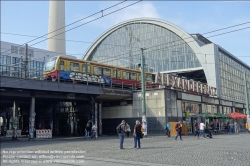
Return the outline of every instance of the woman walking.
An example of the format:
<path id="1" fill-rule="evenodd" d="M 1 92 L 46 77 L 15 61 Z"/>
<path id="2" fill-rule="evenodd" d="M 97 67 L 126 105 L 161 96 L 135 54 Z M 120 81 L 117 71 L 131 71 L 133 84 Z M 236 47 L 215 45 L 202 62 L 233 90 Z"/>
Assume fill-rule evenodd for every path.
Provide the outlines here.
<path id="1" fill-rule="evenodd" d="M 129 135 L 131 131 L 130 127 L 127 122 L 125 128 L 126 126 L 126 130 L 127 138 L 129 138 Z"/>
<path id="2" fill-rule="evenodd" d="M 91 127 L 89 123 L 88 122 L 85 128 L 85 138 L 89 138 L 90 130 L 91 132 Z"/>

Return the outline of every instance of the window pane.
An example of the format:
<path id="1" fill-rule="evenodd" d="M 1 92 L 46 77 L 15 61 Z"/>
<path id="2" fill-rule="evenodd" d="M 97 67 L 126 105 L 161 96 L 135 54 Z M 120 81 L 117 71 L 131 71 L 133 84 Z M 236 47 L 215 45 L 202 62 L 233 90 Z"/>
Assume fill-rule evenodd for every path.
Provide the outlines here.
<path id="1" fill-rule="evenodd" d="M 131 80 L 136 80 L 136 73 L 131 73 Z"/>
<path id="2" fill-rule="evenodd" d="M 60 61 L 60 70 L 64 70 L 64 61 Z"/>
<path id="3" fill-rule="evenodd" d="M 70 70 L 73 71 L 79 71 L 79 63 L 75 63 L 71 62 L 70 65 Z"/>
<path id="4" fill-rule="evenodd" d="M 85 73 L 86 73 L 86 67 L 87 65 L 86 64 L 82 64 L 82 72 Z"/>
<path id="5" fill-rule="evenodd" d="M 107 76 L 111 76 L 111 70 L 106 68 L 103 68 L 103 75 Z"/>
<path id="6" fill-rule="evenodd" d="M 129 79 L 129 72 L 123 72 L 123 79 Z"/>
<path id="7" fill-rule="evenodd" d="M 94 74 L 97 75 L 102 75 L 102 68 L 98 67 L 94 67 Z"/>

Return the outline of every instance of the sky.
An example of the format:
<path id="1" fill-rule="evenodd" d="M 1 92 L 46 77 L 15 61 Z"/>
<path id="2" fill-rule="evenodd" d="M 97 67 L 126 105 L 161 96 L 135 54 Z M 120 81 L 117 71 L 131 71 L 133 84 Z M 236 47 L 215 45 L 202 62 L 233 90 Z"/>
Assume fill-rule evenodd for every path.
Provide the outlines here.
<path id="1" fill-rule="evenodd" d="M 183 1 L 143 1 L 134 5 L 82 26 L 66 33 L 66 40 L 82 41 L 78 42 L 66 41 L 66 50 L 67 54 L 74 55 L 80 59 L 92 42 L 98 38 L 101 34 L 111 27 L 123 21 L 135 18 L 146 17 L 156 18 L 171 22 L 190 34 L 197 33 L 201 34 L 234 25 L 249 22 L 249 23 L 232 28 L 204 35 L 206 37 L 231 31 L 247 27 L 250 27 L 250 6 L 250 2 L 246 1 L 239 2 L 239 1 Z M 6 33 L 34 36 L 40 36 L 48 33 L 49 1 L 1 1 L 1 41 L 4 41 L 19 44 L 23 44 L 35 38 L 33 37 L 21 36 L 5 34 Z M 250 28 L 247 29 L 214 37 L 208 38 L 212 42 L 219 45 L 244 62 L 250 65 Z M 66 25 L 118 3 L 118 1 L 65 1 L 66 15 Z M 108 10 L 104 11 L 104 15 L 132 3 L 137 1 L 128 1 L 118 6 Z M 101 16 L 100 13 L 90 18 L 65 28 L 69 29 Z M 42 49 L 47 49 L 47 40 L 33 46 Z M 43 39 L 41 39 L 27 44 L 31 45 Z"/>

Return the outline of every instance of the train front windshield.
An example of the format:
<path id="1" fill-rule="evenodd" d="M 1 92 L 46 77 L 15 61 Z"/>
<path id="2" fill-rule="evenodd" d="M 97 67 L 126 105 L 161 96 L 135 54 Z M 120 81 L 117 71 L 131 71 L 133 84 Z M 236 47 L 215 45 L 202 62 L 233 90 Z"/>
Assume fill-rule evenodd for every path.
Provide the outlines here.
<path id="1" fill-rule="evenodd" d="M 44 72 L 47 72 L 52 70 L 55 69 L 55 64 L 57 57 L 53 57 L 55 58 L 51 58 L 46 61 L 44 67 Z"/>

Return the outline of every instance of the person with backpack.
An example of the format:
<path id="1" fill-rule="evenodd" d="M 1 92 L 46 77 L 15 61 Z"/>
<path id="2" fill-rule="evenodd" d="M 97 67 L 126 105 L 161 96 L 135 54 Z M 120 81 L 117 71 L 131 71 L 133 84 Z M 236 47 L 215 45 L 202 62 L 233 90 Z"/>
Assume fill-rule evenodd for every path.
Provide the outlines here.
<path id="1" fill-rule="evenodd" d="M 125 120 L 122 120 L 121 124 L 119 124 L 116 128 L 116 130 L 119 136 L 120 142 L 120 149 L 126 149 L 124 148 L 123 147 L 124 139 L 126 131 Z"/>
<path id="2" fill-rule="evenodd" d="M 180 140 L 182 140 L 182 124 L 180 120 L 176 125 L 175 128 L 177 132 L 177 134 L 175 138 L 176 141 L 179 135 L 180 136 Z"/>
<path id="3" fill-rule="evenodd" d="M 143 131 L 142 125 L 141 125 L 139 120 L 136 120 L 136 125 L 134 127 L 134 134 L 133 132 L 134 140 L 134 149 L 136 149 L 137 147 L 137 141 L 138 143 L 138 148 L 142 148 L 141 147 L 140 140 L 143 136 L 142 130 Z"/>

